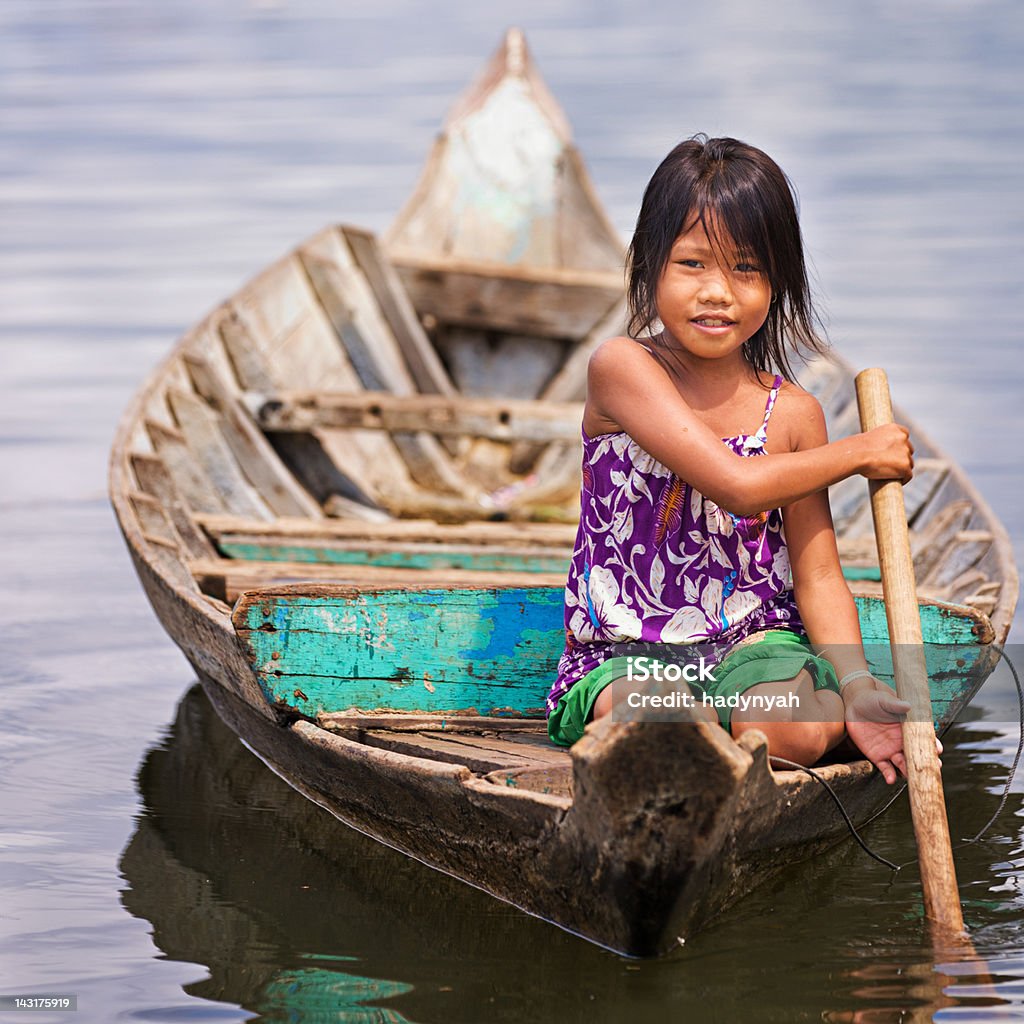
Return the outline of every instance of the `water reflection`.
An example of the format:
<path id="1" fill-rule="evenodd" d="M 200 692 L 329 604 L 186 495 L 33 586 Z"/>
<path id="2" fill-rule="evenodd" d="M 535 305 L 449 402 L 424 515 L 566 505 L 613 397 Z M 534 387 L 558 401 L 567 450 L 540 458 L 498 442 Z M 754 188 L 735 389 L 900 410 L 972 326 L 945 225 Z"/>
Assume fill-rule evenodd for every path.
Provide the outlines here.
<path id="1" fill-rule="evenodd" d="M 1019 909 L 1001 879 L 993 895 L 992 846 L 967 846 L 956 854 L 975 944 L 988 963 L 989 985 L 970 963 L 935 963 L 921 915 L 919 882 L 912 866 L 893 878 L 849 843 L 808 864 L 794 865 L 773 885 L 755 894 L 680 951 L 658 962 L 634 962 L 609 954 L 392 851 L 342 825 L 292 790 L 252 755 L 217 718 L 199 685 L 184 696 L 166 742 L 148 753 L 137 778 L 145 809 L 120 864 L 128 885 L 122 899 L 129 912 L 152 922 L 155 941 L 170 959 L 205 964 L 210 977 L 185 987 L 188 994 L 246 1007 L 264 1021 L 577 1020 L 583 1006 L 593 1020 L 663 1020 L 667 1010 L 693 1012 L 700 1020 L 712 999 L 721 1020 L 740 1020 L 923 1021 L 953 1013 L 957 1021 L 991 1020 L 992 1008 L 1024 1014 L 1024 970 Z M 946 757 L 953 819 L 982 820 L 997 804 L 998 771 L 953 751 Z M 868 841 L 899 861 L 914 854 L 904 806 L 868 829 Z M 994 847 L 1000 859 L 1020 857 L 1020 846 L 1004 837 Z"/>

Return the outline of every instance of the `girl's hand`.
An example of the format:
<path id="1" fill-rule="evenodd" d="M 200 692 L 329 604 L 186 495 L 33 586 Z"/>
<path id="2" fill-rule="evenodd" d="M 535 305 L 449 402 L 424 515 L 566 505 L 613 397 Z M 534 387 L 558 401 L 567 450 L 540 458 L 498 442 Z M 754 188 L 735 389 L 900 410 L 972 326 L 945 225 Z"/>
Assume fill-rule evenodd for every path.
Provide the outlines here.
<path id="1" fill-rule="evenodd" d="M 862 689 L 846 705 L 846 730 L 849 738 L 861 752 L 881 773 L 889 785 L 893 784 L 899 775 L 906 776 L 906 763 L 903 751 L 901 723 L 910 709 L 910 704 L 898 698 L 891 689 L 876 680 L 874 689 Z M 937 750 L 941 754 L 942 744 L 936 739 Z"/>
<path id="2" fill-rule="evenodd" d="M 868 479 L 898 479 L 905 484 L 913 477 L 913 447 L 909 440 L 909 432 L 904 426 L 889 423 L 859 435 L 866 448 L 864 465 L 860 473 Z"/>

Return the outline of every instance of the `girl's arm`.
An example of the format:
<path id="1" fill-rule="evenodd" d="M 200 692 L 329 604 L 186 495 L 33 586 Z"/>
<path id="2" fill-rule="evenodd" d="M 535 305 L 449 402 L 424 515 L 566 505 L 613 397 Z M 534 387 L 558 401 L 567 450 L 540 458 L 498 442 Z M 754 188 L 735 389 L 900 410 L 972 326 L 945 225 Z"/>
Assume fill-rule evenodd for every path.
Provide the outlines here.
<path id="1" fill-rule="evenodd" d="M 648 453 L 717 504 L 736 515 L 751 515 L 771 508 L 788 505 L 856 473 L 872 478 L 909 480 L 912 473 L 912 449 L 905 429 L 892 424 L 820 447 L 748 459 L 734 454 L 690 409 L 663 368 L 642 347 L 629 339 L 617 338 L 604 343 L 591 358 L 588 372 L 587 421 L 601 424 L 601 432 L 623 429 Z"/>
<path id="2" fill-rule="evenodd" d="M 850 673 L 868 669 L 863 649 L 858 614 L 850 591 L 843 575 L 826 491 L 820 491 L 783 508 L 783 521 L 792 569 L 795 599 L 809 638 L 816 651 L 832 662 L 840 679 Z M 911 705 L 897 699 L 890 687 L 865 675 L 847 684 L 843 691 L 847 734 L 857 747 L 880 770 L 888 783 L 895 782 L 898 772 L 905 773 L 900 721 Z M 818 405 L 818 415 L 793 425 L 790 441 L 802 450 L 828 444 L 824 418 Z"/>

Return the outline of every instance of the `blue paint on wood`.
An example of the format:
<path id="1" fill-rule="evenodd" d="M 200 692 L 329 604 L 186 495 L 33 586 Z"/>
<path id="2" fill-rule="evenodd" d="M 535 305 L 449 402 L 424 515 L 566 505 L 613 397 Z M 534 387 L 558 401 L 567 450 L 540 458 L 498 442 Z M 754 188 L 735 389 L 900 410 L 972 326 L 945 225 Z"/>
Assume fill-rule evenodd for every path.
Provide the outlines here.
<path id="1" fill-rule="evenodd" d="M 310 714 L 351 708 L 433 712 L 470 711 L 485 715 L 540 716 L 564 646 L 562 587 L 412 591 L 386 590 L 334 597 L 301 595 L 255 596 L 236 612 L 236 626 L 267 699 Z M 947 608 L 923 607 L 923 628 L 929 647 L 929 670 L 939 718 L 947 719 L 957 709 L 978 668 L 980 648 L 973 643 L 972 621 Z M 892 675 L 883 604 L 879 599 L 857 599 L 869 662 L 882 679 Z"/>

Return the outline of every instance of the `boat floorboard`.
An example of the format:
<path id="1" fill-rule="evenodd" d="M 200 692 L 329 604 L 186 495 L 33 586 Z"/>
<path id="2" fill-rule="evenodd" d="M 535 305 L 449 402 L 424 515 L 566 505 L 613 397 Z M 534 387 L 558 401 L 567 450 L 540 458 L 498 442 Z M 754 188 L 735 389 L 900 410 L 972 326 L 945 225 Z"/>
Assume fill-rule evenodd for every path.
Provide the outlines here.
<path id="1" fill-rule="evenodd" d="M 499 722 L 509 728 L 498 728 L 475 719 L 408 716 L 404 723 L 401 716 L 380 716 L 379 728 L 373 716 L 350 716 L 341 714 L 321 716 L 320 725 L 347 739 L 400 754 L 444 763 L 462 765 L 496 785 L 562 795 L 572 795 L 572 763 L 568 749 L 555 746 L 547 737 L 544 719 Z"/>

